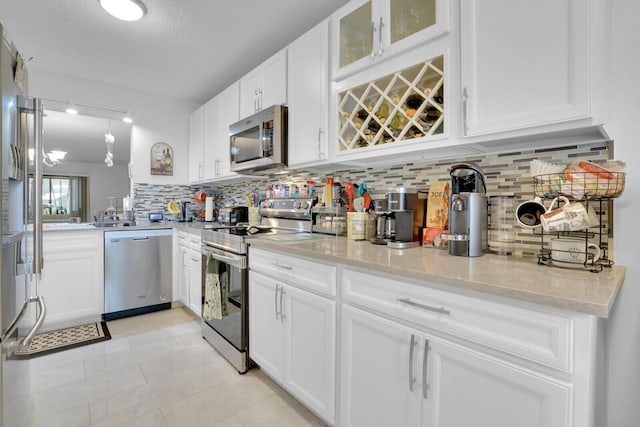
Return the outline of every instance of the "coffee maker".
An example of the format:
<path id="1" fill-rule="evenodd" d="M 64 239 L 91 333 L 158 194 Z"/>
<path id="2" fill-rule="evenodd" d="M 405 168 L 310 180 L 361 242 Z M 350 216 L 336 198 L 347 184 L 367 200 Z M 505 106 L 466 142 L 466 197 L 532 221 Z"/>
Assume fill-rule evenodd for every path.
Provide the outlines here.
<path id="1" fill-rule="evenodd" d="M 370 243 L 381 244 L 386 244 L 391 247 L 401 248 L 419 245 L 419 237 L 424 226 L 425 214 L 425 199 L 419 198 L 417 192 L 410 192 L 403 188 L 399 188 L 386 194 L 386 198 L 382 200 L 374 200 L 374 213 L 376 216 L 376 235 L 370 238 Z"/>
<path id="2" fill-rule="evenodd" d="M 449 207 L 449 229 L 448 240 L 449 254 L 459 256 L 482 256 L 487 250 L 488 210 L 488 202 L 484 174 L 478 165 L 471 162 L 453 164 L 448 171 L 451 177 L 451 191 Z"/>

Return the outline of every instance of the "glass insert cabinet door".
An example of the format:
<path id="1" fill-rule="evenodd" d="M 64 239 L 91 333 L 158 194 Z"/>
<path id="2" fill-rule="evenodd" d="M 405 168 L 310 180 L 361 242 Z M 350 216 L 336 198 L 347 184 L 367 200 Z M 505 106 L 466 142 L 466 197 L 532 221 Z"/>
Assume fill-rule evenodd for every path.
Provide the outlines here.
<path id="1" fill-rule="evenodd" d="M 395 43 L 436 24 L 436 0 L 389 0 L 390 10 L 390 24 L 389 28 L 391 44 Z"/>
<path id="2" fill-rule="evenodd" d="M 345 16 L 340 21 L 340 50 L 339 64 L 341 68 L 370 55 L 373 50 L 372 9 L 372 5 L 371 1 L 367 1 L 359 7 Z"/>
<path id="3" fill-rule="evenodd" d="M 440 0 L 370 0 L 353 4 L 351 3 L 337 13 L 337 19 L 339 23 L 338 48 L 339 54 L 338 63 L 340 69 L 367 57 L 374 59 L 383 55 L 389 46 L 402 41 L 431 27 L 436 26 L 439 11 L 437 5 Z"/>

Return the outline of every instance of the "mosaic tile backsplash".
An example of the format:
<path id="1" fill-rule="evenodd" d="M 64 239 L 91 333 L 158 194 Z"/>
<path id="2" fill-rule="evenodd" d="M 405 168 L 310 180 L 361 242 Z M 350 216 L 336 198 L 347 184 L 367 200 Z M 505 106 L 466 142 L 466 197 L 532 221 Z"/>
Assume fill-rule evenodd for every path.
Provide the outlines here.
<path id="1" fill-rule="evenodd" d="M 549 150 L 526 150 L 508 153 L 481 155 L 463 158 L 453 158 L 429 162 L 425 161 L 392 166 L 345 170 L 338 170 L 328 173 L 321 173 L 310 171 L 296 171 L 286 175 L 270 175 L 239 183 L 211 187 L 218 191 L 218 207 L 230 203 L 243 203 L 245 194 L 257 191 L 265 191 L 268 186 L 278 183 L 304 183 L 309 180 L 315 181 L 317 188 L 321 188 L 327 176 L 333 177 L 336 182 L 344 183 L 351 181 L 357 184 L 366 182 L 370 195 L 383 195 L 393 188 L 403 187 L 413 190 L 427 190 L 432 182 L 450 180 L 447 170 L 451 164 L 462 161 L 472 161 L 479 165 L 485 173 L 488 196 L 508 194 L 514 195 L 516 204 L 533 198 L 533 188 L 529 165 L 531 160 L 537 159 L 549 162 L 568 164 L 580 160 L 586 160 L 601 163 L 609 159 L 608 143 L 594 143 L 575 146 L 571 146 Z M 134 186 L 136 216 L 145 217 L 150 211 L 166 213 L 166 204 L 171 200 L 192 200 L 195 192 L 202 190 L 201 186 L 154 185 L 139 183 Z M 516 255 L 525 256 L 536 256 L 540 247 L 540 237 L 527 230 L 517 227 Z M 609 204 L 605 202 L 602 209 L 602 217 L 605 230 L 604 244 L 609 236 L 608 219 Z M 594 204 L 597 213 L 600 213 L 599 204 Z"/>

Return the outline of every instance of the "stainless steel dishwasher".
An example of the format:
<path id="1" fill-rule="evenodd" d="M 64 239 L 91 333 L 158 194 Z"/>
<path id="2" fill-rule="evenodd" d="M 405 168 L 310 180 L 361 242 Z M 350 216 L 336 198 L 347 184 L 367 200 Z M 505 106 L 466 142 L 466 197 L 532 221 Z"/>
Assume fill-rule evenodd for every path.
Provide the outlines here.
<path id="1" fill-rule="evenodd" d="M 104 231 L 105 310 L 104 319 L 109 320 L 170 308 L 172 299 L 172 229 L 167 229 L 149 230 Z"/>

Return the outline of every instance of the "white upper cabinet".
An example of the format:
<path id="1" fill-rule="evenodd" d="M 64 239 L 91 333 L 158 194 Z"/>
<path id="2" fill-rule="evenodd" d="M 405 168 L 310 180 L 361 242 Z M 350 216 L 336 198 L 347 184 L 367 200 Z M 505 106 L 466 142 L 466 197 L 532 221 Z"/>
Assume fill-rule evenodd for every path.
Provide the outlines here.
<path id="1" fill-rule="evenodd" d="M 374 62 L 386 59 L 448 32 L 448 2 L 441 0 L 354 0 L 333 14 L 332 46 L 334 79 L 338 79 L 369 66 Z"/>
<path id="2" fill-rule="evenodd" d="M 301 166 L 307 166 L 326 162 L 328 158 L 327 128 L 328 124 L 328 20 L 325 20 L 289 45 L 287 49 L 287 55 L 288 83 L 287 88 L 289 109 L 288 114 L 289 131 L 288 138 L 288 162 L 290 167 Z"/>
<path id="3" fill-rule="evenodd" d="M 592 14 L 591 1 L 559 0 L 526 1 L 522 0 L 466 0 L 461 3 L 462 81 L 461 90 L 462 130 L 465 137 L 500 133 L 586 118 L 590 117 L 591 75 Z"/>
<path id="4" fill-rule="evenodd" d="M 240 177 L 239 175 L 229 170 L 230 162 L 229 126 L 239 120 L 239 83 L 235 82 L 220 93 L 214 98 L 206 104 L 205 139 L 205 147 L 204 151 L 205 161 L 205 181 L 209 182 L 216 181 L 222 181 Z"/>
<path id="5" fill-rule="evenodd" d="M 189 132 L 189 180 L 190 184 L 202 182 L 204 178 L 204 151 L 205 113 L 205 105 L 196 110 L 190 115 Z"/>
<path id="6" fill-rule="evenodd" d="M 219 149 L 219 141 L 216 139 L 217 131 L 220 125 L 219 114 L 219 108 L 220 100 L 218 96 L 216 96 L 205 104 L 204 134 L 203 143 L 203 159 L 202 161 L 204 165 L 203 178 L 204 181 L 209 181 L 215 178 L 215 167 L 217 163 L 217 157 Z"/>
<path id="7" fill-rule="evenodd" d="M 459 84 L 458 3 L 435 0 L 421 1 L 378 0 L 369 2 L 353 1 L 332 15 L 332 54 L 334 69 L 330 105 L 330 152 L 332 161 L 352 165 L 379 165 L 466 155 L 470 152 L 456 136 L 455 130 L 459 127 L 458 102 Z M 369 22 L 369 35 L 364 37 L 364 22 Z M 364 48 L 358 48 L 367 40 L 372 42 Z M 371 11 L 373 19 L 368 19 Z"/>
<path id="8" fill-rule="evenodd" d="M 271 105 L 287 103 L 287 59 L 286 50 L 282 50 L 240 79 L 240 119 L 245 118 Z"/>

